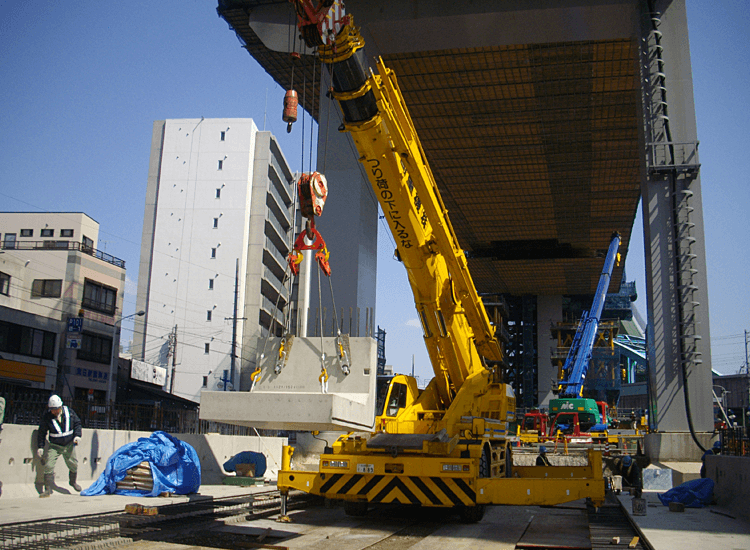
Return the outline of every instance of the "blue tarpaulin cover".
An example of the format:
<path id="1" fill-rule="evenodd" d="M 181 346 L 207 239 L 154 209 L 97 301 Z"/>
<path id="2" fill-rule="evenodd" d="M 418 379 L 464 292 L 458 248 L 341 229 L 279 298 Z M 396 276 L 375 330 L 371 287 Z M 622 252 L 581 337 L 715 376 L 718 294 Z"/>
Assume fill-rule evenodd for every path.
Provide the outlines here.
<path id="1" fill-rule="evenodd" d="M 249 451 L 244 451 L 235 455 L 223 464 L 224 471 L 234 472 L 237 464 L 254 464 L 254 476 L 259 477 L 263 476 L 267 468 L 266 457 L 261 453 Z"/>
<path id="2" fill-rule="evenodd" d="M 664 493 L 657 495 L 663 505 L 668 506 L 670 502 L 678 502 L 683 504 L 687 507 L 699 508 L 711 503 L 714 483 L 711 479 L 705 478 L 688 481 Z"/>
<path id="3" fill-rule="evenodd" d="M 147 438 L 140 438 L 136 441 L 120 447 L 108 460 L 106 469 L 92 485 L 80 493 L 84 496 L 92 496 L 106 494 L 117 494 L 133 496 L 157 496 L 162 493 L 187 494 L 196 492 L 201 485 L 200 461 L 196 452 L 192 446 L 162 431 L 157 431 Z M 150 492 L 143 490 L 118 490 L 116 484 L 126 477 L 128 469 L 135 467 L 145 461 L 150 464 L 153 480 L 153 488 Z"/>

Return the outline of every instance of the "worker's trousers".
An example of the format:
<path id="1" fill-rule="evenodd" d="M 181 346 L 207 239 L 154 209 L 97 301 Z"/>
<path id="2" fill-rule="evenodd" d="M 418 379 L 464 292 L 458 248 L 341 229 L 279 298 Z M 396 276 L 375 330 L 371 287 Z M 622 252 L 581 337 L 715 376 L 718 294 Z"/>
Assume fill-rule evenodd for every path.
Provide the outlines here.
<path id="1" fill-rule="evenodd" d="M 75 451 L 76 445 L 72 442 L 67 445 L 61 446 L 50 443 L 47 452 L 47 460 L 44 469 L 44 475 L 54 474 L 55 465 L 59 456 L 63 457 L 68 468 L 71 473 L 76 473 L 77 469 L 78 463 Z"/>

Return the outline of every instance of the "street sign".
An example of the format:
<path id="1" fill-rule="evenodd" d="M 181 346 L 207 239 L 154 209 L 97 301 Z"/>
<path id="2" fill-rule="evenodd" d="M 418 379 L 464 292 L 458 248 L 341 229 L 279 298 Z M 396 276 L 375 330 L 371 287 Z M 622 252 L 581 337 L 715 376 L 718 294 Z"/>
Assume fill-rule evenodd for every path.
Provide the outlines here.
<path id="1" fill-rule="evenodd" d="M 83 321 L 83 317 L 72 317 L 68 319 L 68 333 L 82 332 Z"/>
<path id="2" fill-rule="evenodd" d="M 81 336 L 74 336 L 68 335 L 66 342 L 66 349 L 74 349 L 76 350 L 81 348 L 81 344 L 82 338 Z"/>

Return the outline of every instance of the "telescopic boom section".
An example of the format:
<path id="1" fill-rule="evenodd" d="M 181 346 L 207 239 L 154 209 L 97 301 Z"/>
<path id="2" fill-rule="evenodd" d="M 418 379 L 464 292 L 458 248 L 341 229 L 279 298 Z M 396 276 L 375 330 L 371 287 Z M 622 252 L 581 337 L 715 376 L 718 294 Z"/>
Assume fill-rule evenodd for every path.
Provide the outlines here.
<path id="1" fill-rule="evenodd" d="M 560 384 L 560 397 L 581 397 L 586 376 L 591 358 L 599 323 L 611 277 L 618 254 L 618 250 L 621 240 L 620 234 L 615 232 L 612 236 L 608 251 L 590 311 L 583 315 L 574 340 L 563 368 L 563 378 Z"/>
<path id="2" fill-rule="evenodd" d="M 333 95 L 339 102 L 344 116 L 344 129 L 351 133 L 368 177 L 397 245 L 397 252 L 407 271 L 435 375 L 440 400 L 446 408 L 467 378 L 485 367 L 480 355 L 492 361 L 502 361 L 502 349 L 468 270 L 466 257 L 457 240 L 430 168 L 397 84 L 395 74 L 378 60 L 378 75 L 373 74 L 365 62 L 362 38 L 350 20 L 333 45 L 319 47 L 320 58 L 327 64 L 332 75 Z"/>

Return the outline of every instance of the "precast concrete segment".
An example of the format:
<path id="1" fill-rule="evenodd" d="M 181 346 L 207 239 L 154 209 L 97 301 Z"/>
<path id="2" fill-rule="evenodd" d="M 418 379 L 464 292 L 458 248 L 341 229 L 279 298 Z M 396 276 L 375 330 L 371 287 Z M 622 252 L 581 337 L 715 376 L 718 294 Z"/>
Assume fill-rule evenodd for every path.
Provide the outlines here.
<path id="1" fill-rule="evenodd" d="M 374 339 L 365 337 L 349 338 L 351 355 L 350 374 L 344 374 L 337 352 L 336 338 L 328 337 L 321 338 L 306 338 L 296 337 L 279 373 L 274 372 L 279 360 L 281 338 L 259 338 L 257 343 L 258 355 L 257 364 L 262 370 L 253 392 L 202 392 L 200 419 L 267 429 L 311 431 L 339 431 L 343 430 L 370 431 L 374 428 L 376 393 L 377 344 Z M 321 384 L 321 354 L 328 377 L 326 393 Z"/>

